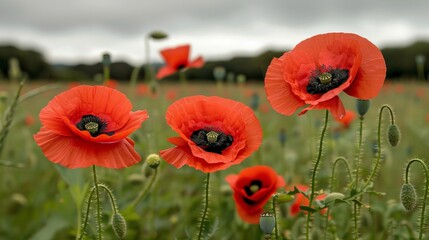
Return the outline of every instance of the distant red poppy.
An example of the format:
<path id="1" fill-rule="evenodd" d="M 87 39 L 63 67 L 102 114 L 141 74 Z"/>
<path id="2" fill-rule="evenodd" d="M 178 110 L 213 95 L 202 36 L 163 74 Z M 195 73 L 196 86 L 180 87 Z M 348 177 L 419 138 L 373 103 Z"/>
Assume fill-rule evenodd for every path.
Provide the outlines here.
<path id="1" fill-rule="evenodd" d="M 178 168 L 187 165 L 203 172 L 213 172 L 225 169 L 233 165 L 240 163 L 258 149 L 262 140 L 262 129 L 258 120 L 251 109 L 242 103 L 227 99 L 214 96 L 210 97 L 204 96 L 192 96 L 177 100 L 168 107 L 166 115 L 167 124 L 176 132 L 181 136 L 167 139 L 168 141 L 176 146 L 172 148 L 160 151 L 160 156 L 170 164 Z"/>
<path id="2" fill-rule="evenodd" d="M 342 128 L 348 129 L 353 121 L 356 119 L 356 113 L 354 111 L 346 109 L 344 117 L 340 118 L 339 117 L 335 117 L 335 120 L 342 125 Z"/>
<path id="3" fill-rule="evenodd" d="M 265 89 L 270 103 L 277 112 L 286 115 L 291 115 L 299 108 L 306 106 L 299 114 L 300 115 L 311 109 L 328 109 L 333 115 L 340 116 L 345 115 L 345 109 L 338 95 L 343 91 L 349 95 L 361 99 L 370 99 L 377 96 L 384 83 L 386 72 L 385 62 L 380 50 L 366 39 L 352 33 L 328 33 L 314 36 L 301 42 L 292 50 L 284 54 L 279 58 L 274 58 L 269 65 L 265 78 Z"/>
<path id="4" fill-rule="evenodd" d="M 49 160 L 69 168 L 82 168 L 94 165 L 110 168 L 122 168 L 130 166 L 140 161 L 140 157 L 134 149 L 134 142 L 127 136 L 140 127 L 141 123 L 149 117 L 145 110 L 132 111 L 132 105 L 125 95 L 114 89 L 103 86 L 86 86 L 82 85 L 63 92 L 50 101 L 41 111 L 39 115 L 42 126 L 39 132 L 34 135 L 34 139 Z"/>
<path id="5" fill-rule="evenodd" d="M 24 119 L 24 121 L 25 125 L 29 127 L 34 125 L 35 123 L 35 119 L 33 115 L 29 114 L 27 114 Z"/>
<path id="6" fill-rule="evenodd" d="M 168 101 L 174 101 L 177 97 L 177 91 L 173 89 L 171 89 L 167 91 L 165 97 Z"/>
<path id="7" fill-rule="evenodd" d="M 264 205 L 268 202 L 272 195 L 276 192 L 277 188 L 284 187 L 285 183 L 283 177 L 277 175 L 277 173 L 271 168 L 267 166 L 253 166 L 255 167 L 250 167 L 243 170 L 237 175 L 228 175 L 225 179 L 234 191 L 234 198 L 238 214 L 242 219 L 244 221 L 251 224 L 258 224 L 260 217 L 264 210 Z"/>
<path id="8" fill-rule="evenodd" d="M 300 206 L 308 206 L 309 202 L 309 199 L 302 194 L 301 193 L 297 193 L 296 195 L 295 193 L 295 199 L 293 203 L 290 207 L 290 214 L 291 216 L 295 216 L 301 211 Z M 309 187 L 304 185 L 299 185 L 301 184 L 295 186 L 300 190 L 300 191 L 305 192 L 309 189 Z M 315 200 L 323 200 L 326 196 L 326 194 L 323 194 L 316 196 Z M 325 214 L 327 211 L 327 209 L 325 208 L 320 211 L 321 214 Z M 303 213 L 308 213 L 305 211 L 303 211 Z"/>
<path id="9" fill-rule="evenodd" d="M 107 79 L 109 80 L 105 81 L 103 85 L 114 89 L 117 89 L 119 85 L 118 81 L 111 79 Z"/>
<path id="10" fill-rule="evenodd" d="M 183 45 L 173 48 L 168 48 L 161 51 L 161 54 L 164 59 L 166 63 L 166 66 L 162 67 L 158 72 L 156 76 L 157 79 L 161 79 L 165 77 L 173 74 L 178 71 L 185 69 L 192 68 L 199 68 L 204 65 L 204 61 L 202 57 L 199 57 L 191 61 L 189 59 L 190 45 Z"/>
<path id="11" fill-rule="evenodd" d="M 142 83 L 138 85 L 136 91 L 137 89 L 137 94 L 141 96 L 146 95 L 149 93 L 149 89 L 150 90 L 148 85 Z"/>

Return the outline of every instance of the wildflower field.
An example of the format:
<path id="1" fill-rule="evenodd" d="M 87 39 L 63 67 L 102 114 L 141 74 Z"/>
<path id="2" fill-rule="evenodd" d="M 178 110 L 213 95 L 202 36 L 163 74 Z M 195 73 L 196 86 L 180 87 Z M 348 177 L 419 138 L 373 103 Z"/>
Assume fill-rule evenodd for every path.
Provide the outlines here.
<path id="1" fill-rule="evenodd" d="M 203 84 L 191 82 L 186 88 L 179 84 L 161 82 L 157 94 L 137 92 L 136 88 L 125 83 L 119 84 L 118 89 L 130 98 L 134 109 L 146 109 L 150 117 L 130 136 L 136 143 L 134 147 L 143 160 L 149 155 L 172 146 L 166 139 L 175 135 L 165 122 L 165 115 L 168 105 L 186 95 L 214 95 L 236 100 L 252 107 L 262 126 L 263 140 L 259 149 L 240 164 L 212 174 L 210 182 L 210 197 L 207 230 L 212 239 L 263 239 L 264 235 L 258 225 L 245 223 L 237 214 L 232 191 L 225 178 L 231 174 L 237 174 L 245 168 L 257 165 L 267 165 L 286 180 L 284 189 L 299 185 L 309 185 L 310 171 L 318 149 L 318 141 L 323 123 L 324 111 L 312 111 L 302 116 L 285 117 L 274 111 L 268 103 L 262 83 L 226 84 L 221 87 L 214 84 Z M 0 239 L 75 239 L 78 227 L 82 224 L 86 197 L 91 186 L 91 168 L 69 169 L 48 161 L 31 136 L 40 129 L 39 112 L 53 97 L 69 88 L 69 84 L 60 84 L 55 88 L 38 94 L 22 102 L 18 106 L 4 144 L 1 160 L 1 206 Z M 426 107 L 429 101 L 427 84 L 415 82 L 410 78 L 394 83 L 386 81 L 379 95 L 371 101 L 369 110 L 363 119 L 362 178 L 367 177 L 375 160 L 379 108 L 384 104 L 389 104 L 395 112 L 396 122 L 402 134 L 398 147 L 389 146 L 387 139 L 388 114 L 383 114 L 381 135 L 382 159 L 380 169 L 374 182 L 374 193 L 363 196 L 360 222 L 362 239 L 411 239 L 417 237 L 421 207 L 410 212 L 406 212 L 400 201 L 401 187 L 404 183 L 404 168 L 411 158 L 420 157 L 424 160 L 428 153 L 428 113 Z M 121 170 L 98 168 L 98 180 L 109 187 L 115 195 L 119 211 L 127 222 L 127 239 L 190 239 L 197 230 L 204 190 L 205 174 L 187 166 L 178 169 L 162 161 L 157 169 L 156 179 L 148 193 L 130 211 L 130 206 L 141 191 L 145 189 L 154 176 L 154 171 L 142 162 Z M 341 124 L 330 117 L 324 144 L 323 154 L 316 187 L 317 191 L 347 193 L 350 182 L 343 164 L 337 164 L 334 185 L 330 185 L 333 161 L 341 155 L 352 167 L 356 154 L 359 119 L 354 119 L 348 128 L 343 128 Z M 351 239 L 353 230 L 351 211 L 352 205 L 344 203 L 329 208 L 328 228 L 325 215 L 314 213 L 313 239 L 321 239 L 328 233 L 330 239 Z M 306 217 L 302 211 L 292 216 L 291 211 L 292 201 L 278 204 L 278 219 L 279 235 L 286 239 L 297 239 L 303 235 Z M 102 217 L 105 239 L 115 239 L 111 224 L 112 212 L 107 195 L 101 193 Z M 415 186 L 419 197 L 423 196 L 425 178 L 421 167 L 413 166 L 410 171 L 411 181 Z M 4 111 L 17 86 L 3 81 L 1 89 L 9 93 L 9 100 L 3 101 L 2 106 Z M 26 82 L 22 91 L 23 95 L 39 87 L 48 86 L 48 82 Z M 91 215 L 86 230 L 88 239 L 95 238 L 96 226 L 95 218 Z M 356 112 L 356 100 L 346 95 L 342 97 L 346 108 Z M 95 211 L 93 203 L 90 211 Z"/>

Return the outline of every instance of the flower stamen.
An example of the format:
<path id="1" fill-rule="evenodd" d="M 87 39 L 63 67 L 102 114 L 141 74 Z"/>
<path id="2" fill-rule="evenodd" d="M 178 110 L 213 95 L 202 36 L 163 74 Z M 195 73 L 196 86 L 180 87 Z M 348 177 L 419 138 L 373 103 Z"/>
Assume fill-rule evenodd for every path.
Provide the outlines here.
<path id="1" fill-rule="evenodd" d="M 190 138 L 195 144 L 204 150 L 208 152 L 211 152 L 221 154 L 223 150 L 232 145 L 233 141 L 233 137 L 230 135 L 224 134 L 223 132 L 210 130 L 201 129 L 193 132 Z"/>

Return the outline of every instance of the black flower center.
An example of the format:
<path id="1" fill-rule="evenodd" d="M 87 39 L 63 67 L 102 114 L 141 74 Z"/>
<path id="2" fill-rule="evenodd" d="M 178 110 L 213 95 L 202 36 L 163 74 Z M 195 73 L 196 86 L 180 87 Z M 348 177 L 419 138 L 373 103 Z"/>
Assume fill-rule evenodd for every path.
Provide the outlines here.
<path id="1" fill-rule="evenodd" d="M 104 132 L 104 131 L 107 127 L 107 123 L 98 117 L 93 115 L 83 115 L 81 119 L 76 125 L 77 128 L 82 131 L 88 131 L 92 137 L 95 137 L 101 134 L 113 135 L 114 134 L 113 130 L 112 132 Z"/>
<path id="2" fill-rule="evenodd" d="M 310 78 L 307 86 L 306 91 L 311 94 L 322 94 L 336 88 L 342 84 L 348 79 L 349 75 L 349 69 L 339 69 L 327 68 L 323 66 L 321 70 L 317 70 L 312 74 Z"/>
<path id="3" fill-rule="evenodd" d="M 212 153 L 222 154 L 222 151 L 226 149 L 227 147 L 231 146 L 233 141 L 233 137 L 231 135 L 227 135 L 222 132 L 218 131 L 208 130 L 204 129 L 200 129 L 193 132 L 190 138 L 195 144 L 204 150 L 208 152 L 214 152 Z"/>
<path id="4" fill-rule="evenodd" d="M 250 197 L 261 189 L 262 185 L 262 182 L 259 180 L 252 180 L 250 184 L 244 188 L 245 191 L 247 196 L 245 196 L 243 196 L 243 201 L 249 205 L 252 205 L 256 203 L 255 201 L 247 197 L 248 196 Z"/>

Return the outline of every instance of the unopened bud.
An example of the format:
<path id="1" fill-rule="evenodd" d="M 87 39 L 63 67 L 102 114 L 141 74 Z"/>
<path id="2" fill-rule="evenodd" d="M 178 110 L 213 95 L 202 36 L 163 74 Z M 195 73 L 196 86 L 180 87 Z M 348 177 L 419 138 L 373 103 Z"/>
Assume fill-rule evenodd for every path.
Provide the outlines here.
<path id="1" fill-rule="evenodd" d="M 409 183 L 402 185 L 401 191 L 400 192 L 400 196 L 402 204 L 407 211 L 411 211 L 412 210 L 416 207 L 417 203 L 417 194 L 415 189 L 413 185 Z"/>
<path id="2" fill-rule="evenodd" d="M 112 219 L 112 228 L 116 236 L 120 239 L 124 239 L 126 235 L 127 231 L 126 221 L 125 220 L 122 215 L 118 214 L 120 213 L 114 213 Z"/>
<path id="3" fill-rule="evenodd" d="M 285 203 L 293 201 L 295 198 L 295 196 L 294 195 L 290 195 L 285 193 L 277 193 L 275 196 L 277 200 L 278 203 Z"/>
<path id="4" fill-rule="evenodd" d="M 168 37 L 168 36 L 165 32 L 159 31 L 155 31 L 151 33 L 150 36 L 152 38 L 158 40 L 160 40 Z"/>
<path id="5" fill-rule="evenodd" d="M 270 235 L 274 229 L 275 225 L 275 220 L 274 215 L 268 212 L 264 212 L 266 213 L 262 213 L 260 217 L 260 227 L 262 231 L 265 235 Z"/>
<path id="6" fill-rule="evenodd" d="M 109 67 L 111 63 L 111 58 L 109 53 L 103 53 L 102 58 L 102 63 L 104 67 Z"/>
<path id="7" fill-rule="evenodd" d="M 357 99 L 356 106 L 357 107 L 357 111 L 362 118 L 368 111 L 370 106 L 370 101 L 368 100 Z"/>
<path id="8" fill-rule="evenodd" d="M 326 203 L 332 202 L 338 199 L 341 200 L 345 198 L 345 195 L 341 193 L 337 192 L 333 192 L 327 195 L 326 196 L 324 200 L 325 204 Z"/>
<path id="9" fill-rule="evenodd" d="M 151 167 L 152 169 L 156 169 L 160 164 L 161 160 L 159 155 L 157 154 L 151 154 L 147 156 L 146 161 L 146 162 L 150 168 Z"/>
<path id="10" fill-rule="evenodd" d="M 392 146 L 394 147 L 398 145 L 400 138 L 400 131 L 397 125 L 395 124 L 393 124 L 389 126 L 388 133 L 388 139 L 391 145 Z"/>

